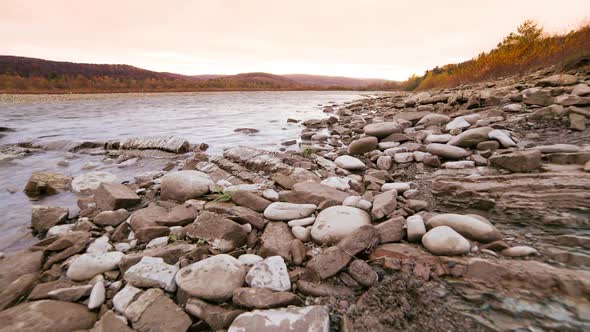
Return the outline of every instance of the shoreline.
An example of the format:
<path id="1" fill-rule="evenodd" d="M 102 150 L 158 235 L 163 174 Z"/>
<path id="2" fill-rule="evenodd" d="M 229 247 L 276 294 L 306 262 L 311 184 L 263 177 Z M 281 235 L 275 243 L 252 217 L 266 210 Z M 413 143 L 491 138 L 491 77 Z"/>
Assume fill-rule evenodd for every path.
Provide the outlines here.
<path id="1" fill-rule="evenodd" d="M 214 329 L 248 329 L 267 317 L 279 317 L 306 326 L 324 326 L 322 331 L 383 330 L 504 330 L 533 327 L 579 330 L 587 328 L 586 309 L 590 304 L 590 238 L 586 232 L 590 202 L 590 131 L 586 126 L 590 112 L 590 75 L 584 70 L 563 73 L 546 71 L 450 89 L 415 93 L 398 93 L 357 100 L 328 110 L 326 119 L 304 120 L 299 151 L 273 152 L 245 146 L 230 147 L 217 157 L 181 142 L 138 142 L 134 147 L 156 148 L 185 154 L 162 153 L 166 162 L 161 171 L 134 175 L 134 181 L 92 181 L 55 174 L 39 174 L 26 185 L 30 195 L 45 195 L 53 191 L 88 191 L 78 197 L 79 214 L 70 217 L 59 205 L 33 211 L 33 226 L 39 234 L 51 233 L 28 250 L 0 259 L 0 267 L 9 272 L 2 284 L 8 284 L 7 307 L 0 315 L 13 323 L 47 309 L 30 305 L 41 299 L 51 299 L 64 309 L 49 324 L 64 329 L 90 329 L 95 323 L 157 328 L 174 323 L 183 332 L 193 325 Z M 87 150 L 119 164 L 159 155 L 159 150 L 121 150 L 94 148 Z M 16 261 L 31 268 L 17 275 L 10 272 Z M 77 299 L 64 296 L 84 286 Z M 86 319 L 67 323 L 72 314 Z"/>

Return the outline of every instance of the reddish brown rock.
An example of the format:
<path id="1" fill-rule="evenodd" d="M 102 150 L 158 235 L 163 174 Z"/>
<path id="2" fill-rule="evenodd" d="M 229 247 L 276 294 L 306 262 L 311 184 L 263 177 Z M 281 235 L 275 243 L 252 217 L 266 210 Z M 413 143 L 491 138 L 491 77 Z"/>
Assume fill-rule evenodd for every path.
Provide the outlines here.
<path id="1" fill-rule="evenodd" d="M 295 294 L 288 292 L 275 292 L 271 290 L 263 288 L 238 288 L 233 291 L 232 303 L 246 308 L 261 309 L 266 309 L 284 307 L 291 305 L 303 305 L 303 301 Z"/>
<path id="2" fill-rule="evenodd" d="M 243 310 L 229 309 L 219 306 L 210 304 L 196 298 L 191 298 L 186 302 L 185 310 L 190 314 L 206 322 L 212 330 L 216 331 L 228 328 L 237 316 L 244 312 Z"/>
<path id="3" fill-rule="evenodd" d="M 47 206 L 34 205 L 32 209 L 32 215 L 31 224 L 33 228 L 36 232 L 43 233 L 47 231 L 52 227 L 66 221 L 70 211 L 66 208 Z"/>
<path id="4" fill-rule="evenodd" d="M 239 190 L 232 193 L 232 200 L 235 204 L 249 208 L 257 212 L 262 213 L 271 202 L 270 201 L 251 192 L 243 190 Z"/>
<path id="5" fill-rule="evenodd" d="M 287 261 L 291 261 L 292 257 L 291 252 L 291 242 L 295 239 L 292 234 L 290 227 L 284 222 L 269 222 L 260 238 L 261 244 L 259 255 L 263 257 L 268 257 L 278 255 L 282 257 Z"/>
<path id="6" fill-rule="evenodd" d="M 123 208 L 130 208 L 136 205 L 140 202 L 140 199 L 133 190 L 122 184 L 110 183 L 102 183 L 94 192 L 94 197 L 97 207 L 103 211 L 116 210 Z"/>
<path id="7" fill-rule="evenodd" d="M 247 232 L 238 224 L 218 214 L 205 211 L 201 213 L 195 222 L 185 227 L 186 232 L 186 236 L 194 240 L 201 239 L 205 240 L 215 248 L 223 252 L 227 252 L 233 250 L 246 244 L 247 236 Z"/>

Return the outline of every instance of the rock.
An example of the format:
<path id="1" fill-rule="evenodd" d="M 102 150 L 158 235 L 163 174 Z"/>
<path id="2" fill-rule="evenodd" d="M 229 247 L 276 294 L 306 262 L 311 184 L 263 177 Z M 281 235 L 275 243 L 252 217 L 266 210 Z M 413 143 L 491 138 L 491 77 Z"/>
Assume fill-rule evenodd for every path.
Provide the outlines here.
<path id="1" fill-rule="evenodd" d="M 404 217 L 395 217 L 390 219 L 375 226 L 376 230 L 377 230 L 379 235 L 380 243 L 399 242 L 404 238 L 405 233 L 403 229 L 405 222 Z"/>
<path id="2" fill-rule="evenodd" d="M 250 287 L 259 288 L 264 288 L 276 291 L 287 291 L 291 289 L 291 285 L 287 268 L 283 259 L 281 256 L 271 256 L 255 264 L 249 271 L 246 276 L 245 281 Z"/>
<path id="3" fill-rule="evenodd" d="M 539 151 L 544 154 L 555 153 L 573 153 L 578 152 L 581 150 L 578 146 L 571 144 L 552 144 L 554 145 L 536 146 L 534 149 Z"/>
<path id="4" fill-rule="evenodd" d="M 291 231 L 288 225 L 282 222 L 269 222 L 260 238 L 261 244 L 259 254 L 264 257 L 268 257 L 278 255 L 289 261 L 292 259 L 290 248 L 290 244 L 294 239 Z"/>
<path id="5" fill-rule="evenodd" d="M 21 276 L 17 279 L 8 285 L 6 288 L 0 289 L 0 311 L 1 311 L 16 304 L 26 298 L 27 294 L 31 292 L 39 280 L 39 275 L 36 273 L 30 273 Z"/>
<path id="6" fill-rule="evenodd" d="M 87 173 L 76 177 L 72 181 L 72 190 L 77 193 L 88 193 L 98 189 L 101 183 L 114 183 L 118 180 L 117 176 L 109 172 L 101 171 Z"/>
<path id="7" fill-rule="evenodd" d="M 424 157 L 423 164 L 426 166 L 433 167 L 435 168 L 440 167 L 441 163 L 439 157 L 437 156 L 432 155 L 428 155 Z"/>
<path id="8" fill-rule="evenodd" d="M 113 247 L 109 242 L 109 238 L 106 236 L 100 236 L 102 237 L 98 238 L 93 242 L 89 245 L 86 251 L 87 253 L 102 254 L 107 252 L 113 249 Z"/>
<path id="9" fill-rule="evenodd" d="M 303 203 L 319 205 L 321 203 L 325 201 L 331 201 L 339 204 L 350 195 L 335 188 L 318 183 L 306 181 L 308 182 L 301 182 L 294 185 L 292 191 L 288 192 L 289 194 L 285 195 L 285 192 L 281 192 L 280 196 L 282 201 L 283 200 L 293 203 L 297 203 L 301 204 Z"/>
<path id="10" fill-rule="evenodd" d="M 48 293 L 48 297 L 55 300 L 70 302 L 75 302 L 79 300 L 84 297 L 88 297 L 92 290 L 93 286 L 89 284 L 87 285 L 76 285 L 69 287 L 57 289 L 53 290 Z"/>
<path id="11" fill-rule="evenodd" d="M 131 321 L 134 330 L 141 332 L 180 331 L 178 332 L 186 332 L 192 323 L 190 317 L 158 288 L 152 288 L 141 294 L 137 300 L 128 305 L 124 312 L 125 316 Z"/>
<path id="12" fill-rule="evenodd" d="M 274 202 L 267 207 L 264 212 L 264 217 L 271 220 L 286 221 L 308 217 L 310 215 L 317 209 L 317 206 L 313 204 L 297 204 L 282 202 Z"/>
<path id="13" fill-rule="evenodd" d="M 147 288 L 159 287 L 169 292 L 174 292 L 176 288 L 176 284 L 174 279 L 178 270 L 177 266 L 166 264 L 162 258 L 148 257 L 143 257 L 140 262 L 130 267 L 124 274 L 124 280 L 133 286 Z"/>
<path id="14" fill-rule="evenodd" d="M 428 143 L 446 143 L 452 139 L 453 137 L 452 135 L 448 134 L 434 135 L 436 134 L 430 134 L 426 137 L 425 142 Z"/>
<path id="15" fill-rule="evenodd" d="M 529 150 L 517 151 L 510 153 L 498 155 L 495 155 L 489 158 L 489 160 L 492 166 L 497 167 L 503 168 L 509 170 L 513 172 L 529 172 L 539 168 L 541 165 L 541 152 L 535 149 L 533 150 Z"/>
<path id="16" fill-rule="evenodd" d="M 412 153 L 397 153 L 394 155 L 394 159 L 396 163 L 408 163 L 413 161 L 414 159 L 414 154 Z"/>
<path id="17" fill-rule="evenodd" d="M 468 253 L 470 250 L 470 245 L 468 241 L 458 233 L 451 228 L 446 226 L 439 226 L 433 228 L 422 237 L 422 243 L 427 250 L 436 255 L 460 255 Z"/>
<path id="18" fill-rule="evenodd" d="M 150 137 L 134 137 L 126 139 L 120 142 L 119 145 L 121 149 L 156 149 L 176 153 L 185 153 L 189 151 L 189 142 L 185 139 L 173 136 L 152 136 Z M 114 142 L 107 143 L 107 148 L 114 148 Z"/>
<path id="19" fill-rule="evenodd" d="M 373 204 L 371 212 L 371 216 L 376 220 L 381 219 L 390 214 L 397 208 L 397 190 L 391 190 L 383 193 L 379 194 L 374 197 Z"/>
<path id="20" fill-rule="evenodd" d="M 88 311 L 87 307 L 79 304 L 52 300 L 43 300 L 24 303 L 0 312 L 0 332 L 27 331 L 46 332 L 86 330 L 92 328 L 96 320 L 96 315 Z"/>
<path id="21" fill-rule="evenodd" d="M 32 210 L 32 214 L 31 225 L 36 232 L 43 233 L 47 231 L 52 227 L 58 224 L 62 223 L 66 221 L 70 211 L 66 208 L 47 206 L 33 205 Z"/>
<path id="22" fill-rule="evenodd" d="M 454 214 L 440 214 L 431 218 L 426 222 L 429 229 L 434 227 L 445 226 L 451 227 L 454 230 L 467 238 L 481 242 L 487 243 L 503 239 L 502 238 L 502 234 L 490 223 L 474 216 Z"/>
<path id="23" fill-rule="evenodd" d="M 272 189 L 265 189 L 262 194 L 264 198 L 265 198 L 271 201 L 271 202 L 275 202 L 279 200 L 279 193 Z"/>
<path id="24" fill-rule="evenodd" d="M 445 115 L 433 113 L 432 113 L 425 116 L 421 119 L 418 121 L 417 125 L 421 125 L 425 127 L 436 126 L 443 125 L 451 121 L 451 118 Z"/>
<path id="25" fill-rule="evenodd" d="M 342 203 L 342 205 L 355 207 L 366 211 L 370 210 L 372 208 L 372 204 L 368 201 L 363 199 L 359 196 L 348 196 Z"/>
<path id="26" fill-rule="evenodd" d="M 348 149 L 349 154 L 354 155 L 360 155 L 377 149 L 378 142 L 377 138 L 372 136 L 361 138 L 350 143 Z"/>
<path id="27" fill-rule="evenodd" d="M 355 259 L 349 264 L 348 268 L 348 272 L 351 277 L 360 284 L 365 287 L 370 287 L 375 284 L 378 280 L 378 276 L 376 272 L 371 268 L 372 267 L 363 260 Z"/>
<path id="28" fill-rule="evenodd" d="M 238 260 L 231 256 L 224 254 L 220 254 L 205 259 L 187 266 L 179 270 L 175 278 L 178 287 L 188 294 L 202 299 L 216 301 L 223 301 L 232 297 L 234 289 L 241 287 L 244 282 L 246 274 L 245 268 Z"/>
<path id="29" fill-rule="evenodd" d="M 267 207 L 271 204 L 271 201 L 266 200 L 266 199 L 255 194 L 251 192 L 243 190 L 239 190 L 232 193 L 231 199 L 234 203 L 238 205 L 247 207 L 257 212 L 264 212 Z"/>
<path id="30" fill-rule="evenodd" d="M 306 307 L 292 307 L 279 309 L 259 310 L 244 313 L 238 316 L 229 328 L 227 332 L 236 332 L 249 331 L 266 332 L 303 331 L 326 332 L 330 331 L 330 321 L 329 312 L 327 308 L 323 306 L 310 306 Z"/>
<path id="31" fill-rule="evenodd" d="M 590 86 L 589 86 L 586 84 L 580 83 L 573 88 L 572 93 L 574 95 L 581 96 L 585 96 L 590 95 Z"/>
<path id="32" fill-rule="evenodd" d="M 257 309 L 267 309 L 283 307 L 294 305 L 302 305 L 303 301 L 295 294 L 288 292 L 274 292 L 268 289 L 262 288 L 236 288 L 233 293 L 232 302 L 237 305 L 243 307 Z"/>
<path id="33" fill-rule="evenodd" d="M 420 242 L 423 236 L 426 232 L 426 228 L 423 220 L 420 215 L 414 215 L 407 218 L 406 223 L 407 232 L 408 236 L 408 242 Z"/>
<path id="34" fill-rule="evenodd" d="M 311 239 L 311 229 L 300 226 L 296 226 L 292 228 L 292 232 L 294 237 L 303 242 L 309 242 Z"/>
<path id="35" fill-rule="evenodd" d="M 198 217 L 195 222 L 185 227 L 186 236 L 192 239 L 200 239 L 205 240 L 215 248 L 223 252 L 229 252 L 245 244 L 247 239 L 247 232 L 238 224 L 222 216 L 212 212 L 204 211 Z"/>
<path id="36" fill-rule="evenodd" d="M 243 310 L 227 309 L 223 307 L 210 304 L 195 298 L 189 298 L 184 309 L 192 315 L 206 322 L 213 331 L 219 331 L 228 328 L 238 315 L 244 312 Z"/>
<path id="37" fill-rule="evenodd" d="M 451 122 L 447 123 L 445 127 L 446 131 L 461 130 L 465 128 L 468 128 L 472 125 L 467 121 L 466 121 L 464 117 L 458 117 L 454 119 Z"/>
<path id="38" fill-rule="evenodd" d="M 138 204 L 141 200 L 133 190 L 124 185 L 111 183 L 101 183 L 98 188 L 94 192 L 94 197 L 97 207 L 103 211 L 123 209 L 132 207 Z"/>
<path id="39" fill-rule="evenodd" d="M 338 190 L 344 191 L 350 189 L 350 185 L 349 184 L 350 180 L 349 178 L 341 177 L 328 177 L 328 178 L 321 181 L 320 184 L 332 187 Z"/>
<path id="40" fill-rule="evenodd" d="M 193 222 L 197 218 L 198 214 L 198 209 L 194 205 L 187 203 L 181 204 L 183 205 L 178 205 L 173 208 L 162 218 L 158 218 L 156 221 L 157 224 L 171 227 L 176 226 L 184 226 L 189 224 Z"/>
<path id="41" fill-rule="evenodd" d="M 395 182 L 393 183 L 386 183 L 382 185 L 381 190 L 383 192 L 395 191 L 397 195 L 397 193 L 402 193 L 408 190 L 410 190 L 410 185 L 409 183 L 401 182 Z"/>
<path id="42" fill-rule="evenodd" d="M 190 199 L 198 198 L 208 193 L 210 185 L 213 185 L 213 182 L 207 174 L 193 170 L 183 170 L 181 171 L 171 172 L 165 175 L 161 179 L 161 200 L 173 200 L 181 202 L 184 202 Z"/>
<path id="43" fill-rule="evenodd" d="M 584 131 L 586 128 L 586 117 L 583 115 L 575 113 L 573 113 L 573 112 L 569 114 L 570 128 L 571 129 L 579 131 Z"/>
<path id="44" fill-rule="evenodd" d="M 518 103 L 512 103 L 514 104 L 509 104 L 505 105 L 502 107 L 502 111 L 507 112 L 519 112 L 523 111 L 523 105 Z"/>
<path id="45" fill-rule="evenodd" d="M 166 218 L 168 212 L 166 208 L 162 206 L 153 203 L 146 207 L 138 210 L 133 213 L 129 219 L 128 223 L 132 229 L 136 232 L 143 228 L 159 226 L 158 221 Z"/>
<path id="46" fill-rule="evenodd" d="M 119 209 L 115 211 L 105 211 L 101 212 L 93 218 L 93 223 L 100 226 L 111 226 L 115 227 L 119 225 L 129 217 L 129 212 L 124 209 Z"/>
<path id="47" fill-rule="evenodd" d="M 590 161 L 588 161 L 584 166 L 584 171 L 589 172 L 590 172 Z"/>
<path id="48" fill-rule="evenodd" d="M 402 128 L 397 123 L 393 122 L 382 122 L 380 123 L 375 123 L 367 125 L 363 129 L 365 134 L 369 136 L 374 136 L 380 138 L 386 137 L 394 133 L 398 133 L 402 132 Z"/>
<path id="49" fill-rule="evenodd" d="M 351 156 L 347 155 L 342 155 L 344 156 L 340 156 L 334 161 L 336 165 L 344 169 L 349 170 L 362 170 L 366 169 L 366 165 L 360 160 Z"/>
<path id="50" fill-rule="evenodd" d="M 346 206 L 332 206 L 319 213 L 313 226 L 312 225 L 311 235 L 315 242 L 326 244 L 333 244 L 350 235 L 364 225 L 371 225 L 371 218 L 366 212 L 357 208 Z"/>
<path id="51" fill-rule="evenodd" d="M 163 237 L 158 237 L 153 239 L 146 245 L 146 249 L 151 249 L 155 248 L 162 247 L 168 244 L 169 240 L 169 237 L 167 236 L 161 236 Z M 181 228 L 183 227 L 177 226 Z"/>
<path id="52" fill-rule="evenodd" d="M 516 144 L 504 131 L 495 129 L 493 130 L 492 130 L 488 133 L 488 137 L 491 139 L 497 140 L 504 147 L 511 147 L 516 146 Z M 479 145 L 483 142 L 481 142 L 477 144 Z"/>
<path id="53" fill-rule="evenodd" d="M 432 143 L 425 146 L 428 153 L 448 159 L 460 159 L 468 157 L 471 153 L 464 149 L 459 147 L 446 144 Z"/>
<path id="54" fill-rule="evenodd" d="M 474 168 L 476 164 L 472 161 L 454 161 L 452 162 L 451 161 L 443 163 L 441 167 L 447 169 L 457 169 Z"/>
<path id="55" fill-rule="evenodd" d="M 380 169 L 384 170 L 388 170 L 391 168 L 392 164 L 392 157 L 390 156 L 380 156 L 377 160 L 377 167 Z"/>
<path id="56" fill-rule="evenodd" d="M 98 308 L 104 303 L 106 296 L 106 292 L 105 288 L 104 283 L 103 281 L 98 281 L 93 287 L 91 292 L 90 295 L 88 303 L 88 308 L 89 310 L 93 310 Z"/>
<path id="57" fill-rule="evenodd" d="M 577 76 L 573 75 L 563 74 L 556 74 L 542 79 L 537 82 L 535 86 L 545 87 L 562 86 L 567 86 L 577 84 L 578 80 Z"/>
<path id="58" fill-rule="evenodd" d="M 80 256 L 71 263 L 67 271 L 67 277 L 72 280 L 77 281 L 81 281 L 90 279 L 98 274 L 116 269 L 124 254 L 120 252 L 110 252 L 102 254 L 84 254 Z"/>
<path id="59" fill-rule="evenodd" d="M 139 288 L 134 287 L 127 283 L 126 286 L 118 292 L 113 298 L 113 305 L 114 309 L 120 313 L 124 313 L 126 308 L 130 304 L 139 297 L 142 292 Z"/>
<path id="60" fill-rule="evenodd" d="M 490 127 L 482 127 L 478 128 L 470 129 L 456 136 L 446 144 L 456 146 L 463 147 L 475 147 L 479 143 L 488 140 L 488 133 L 494 129 Z"/>
<path id="61" fill-rule="evenodd" d="M 134 330 L 130 328 L 127 324 L 127 320 L 125 317 L 116 315 L 113 311 L 107 311 L 101 318 L 94 326 L 89 332 L 110 332 L 114 331 L 119 332 L 134 332 Z"/>
<path id="62" fill-rule="evenodd" d="M 519 257 L 531 255 L 538 255 L 539 253 L 536 249 L 528 246 L 517 246 L 509 248 L 508 248 L 501 251 L 502 256 L 515 257 Z"/>
<path id="63" fill-rule="evenodd" d="M 24 189 L 24 191 L 28 197 L 35 197 L 47 195 L 53 195 L 68 190 L 72 181 L 72 177 L 50 172 L 38 172 L 32 174 L 27 183 Z"/>
<path id="64" fill-rule="evenodd" d="M 548 89 L 543 89 L 539 87 L 533 87 L 535 88 L 530 88 L 522 91 L 523 101 L 525 104 L 530 105 L 548 106 L 554 103 L 554 98 L 551 94 L 551 91 Z"/>
<path id="65" fill-rule="evenodd" d="M 480 151 L 484 151 L 489 150 L 494 151 L 500 148 L 500 144 L 498 141 L 492 140 L 494 141 L 484 141 L 477 144 L 476 149 Z"/>

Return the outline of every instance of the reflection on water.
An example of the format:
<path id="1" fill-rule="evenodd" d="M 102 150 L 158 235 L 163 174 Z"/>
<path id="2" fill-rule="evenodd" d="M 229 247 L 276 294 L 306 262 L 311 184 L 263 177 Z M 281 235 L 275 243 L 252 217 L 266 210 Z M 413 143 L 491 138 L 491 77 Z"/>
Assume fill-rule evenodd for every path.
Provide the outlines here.
<path id="1" fill-rule="evenodd" d="M 247 145 L 278 150 L 281 142 L 297 138 L 301 128 L 300 124 L 287 123 L 288 118 L 303 120 L 325 116 L 320 105 L 340 104 L 362 97 L 358 92 L 312 92 L 244 92 L 108 95 L 40 97 L 34 96 L 24 98 L 28 102 L 12 103 L 0 103 L 0 126 L 16 129 L 0 139 L 0 144 L 14 143 L 41 139 L 45 140 L 104 141 L 117 138 L 140 136 L 174 135 L 188 139 L 192 143 L 204 142 L 210 145 L 209 153 L 218 154 L 225 148 L 237 145 Z M 120 168 L 115 165 L 101 163 L 105 156 L 94 156 L 82 154 L 71 155 L 63 151 L 48 151 L 8 162 L 0 162 L 0 251 L 11 251 L 28 246 L 34 240 L 28 231 L 32 204 L 41 204 L 68 207 L 71 214 L 77 211 L 75 196 L 71 193 L 64 193 L 31 203 L 22 190 L 31 174 L 40 171 L 54 171 L 62 174 L 74 176 L 88 172 L 82 168 L 88 162 L 95 162 L 100 165 L 99 169 L 109 171 L 118 175 L 121 181 L 130 180 L 139 172 L 161 170 L 166 161 L 140 159 L 139 164 L 129 168 Z M 258 128 L 259 133 L 252 135 L 233 132 L 237 128 Z M 58 162 L 68 156 L 73 157 L 67 167 L 56 166 Z"/>

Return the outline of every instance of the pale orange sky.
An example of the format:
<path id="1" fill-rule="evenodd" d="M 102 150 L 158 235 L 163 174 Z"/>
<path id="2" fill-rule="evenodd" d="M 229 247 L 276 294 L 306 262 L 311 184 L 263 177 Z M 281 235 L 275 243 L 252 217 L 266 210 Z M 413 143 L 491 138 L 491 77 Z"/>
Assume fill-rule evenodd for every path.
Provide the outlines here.
<path id="1" fill-rule="evenodd" d="M 230 74 L 259 71 L 281 74 L 298 73 L 383 78 L 401 80 L 435 66 L 466 60 L 493 47 L 526 18 L 536 19 L 548 32 L 565 32 L 580 25 L 590 17 L 590 0 L 508 0 L 440 0 L 432 1 L 356 0 L 293 0 L 194 0 L 103 0 L 99 1 L 71 0 L 0 0 L 0 54 L 89 63 L 124 63 L 152 70 L 189 74 Z"/>

